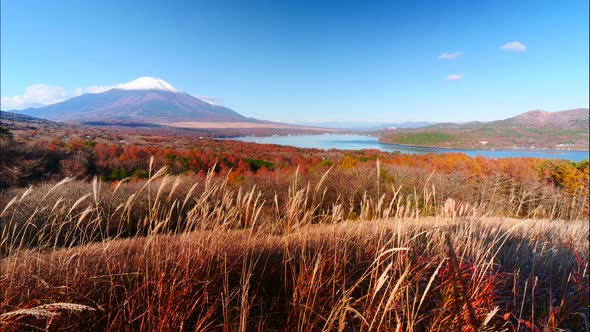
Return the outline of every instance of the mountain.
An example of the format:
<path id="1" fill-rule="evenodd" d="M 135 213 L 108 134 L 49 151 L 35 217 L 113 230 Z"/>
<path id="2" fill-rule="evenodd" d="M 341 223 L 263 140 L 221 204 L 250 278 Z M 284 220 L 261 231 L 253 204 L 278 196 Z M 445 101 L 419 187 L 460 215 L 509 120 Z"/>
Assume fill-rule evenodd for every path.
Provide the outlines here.
<path id="1" fill-rule="evenodd" d="M 586 108 L 555 112 L 549 112 L 537 110 L 527 112 L 508 119 L 489 122 L 443 123 L 417 129 L 399 130 L 385 131 L 379 141 L 386 143 L 432 146 L 436 147 L 477 149 L 486 148 L 536 148 L 559 149 L 576 149 L 589 150 L 590 111 Z"/>
<path id="2" fill-rule="evenodd" d="M 371 131 L 390 128 L 390 129 L 399 128 L 418 128 L 427 126 L 435 124 L 434 122 L 418 121 L 420 122 L 404 122 L 398 123 L 376 122 L 347 121 L 346 121 L 328 121 L 324 122 L 298 122 L 295 124 L 301 125 L 305 125 L 316 126 L 324 128 L 344 129 L 357 130 L 367 130 Z"/>
<path id="3" fill-rule="evenodd" d="M 557 127 L 561 129 L 565 129 L 579 126 L 583 129 L 588 129 L 589 125 L 589 109 L 575 109 L 559 112 L 549 112 L 538 110 L 530 111 L 504 121 L 516 125 L 521 125 L 539 127 L 547 127 L 545 126 Z"/>
<path id="4" fill-rule="evenodd" d="M 404 128 L 419 128 L 428 126 L 436 124 L 435 122 L 421 121 L 404 121 L 406 122 L 396 123 L 385 123 L 381 124 L 377 127 L 373 127 L 376 129 L 380 129 L 387 128 L 391 129 Z"/>
<path id="5" fill-rule="evenodd" d="M 178 122 L 262 122 L 255 119 L 245 117 L 228 108 L 208 103 L 176 89 L 168 83 L 158 78 L 142 77 L 128 83 L 115 86 L 113 89 L 100 93 L 89 93 L 57 103 L 37 108 L 30 108 L 13 112 L 50 120 L 69 122 L 127 121 L 164 124 Z"/>
<path id="6" fill-rule="evenodd" d="M 0 111 L 0 125 L 8 127 L 10 129 L 15 124 L 43 125 L 59 125 L 56 123 L 48 120 L 42 119 L 20 114 L 10 112 Z"/>

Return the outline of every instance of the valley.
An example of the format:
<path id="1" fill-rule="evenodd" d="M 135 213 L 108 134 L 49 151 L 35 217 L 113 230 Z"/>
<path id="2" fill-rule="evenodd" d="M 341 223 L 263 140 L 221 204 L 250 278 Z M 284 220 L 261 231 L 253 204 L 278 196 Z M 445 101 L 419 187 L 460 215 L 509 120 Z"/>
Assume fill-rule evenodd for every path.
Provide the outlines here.
<path id="1" fill-rule="evenodd" d="M 590 332 L 590 219 L 589 1 L 524 1 L 250 1 L 120 0 L 80 1 L 0 0 L 0 332 L 42 331 L 167 332 Z"/>
<path id="2" fill-rule="evenodd" d="M 192 129 L 195 135 L 210 137 L 293 135 L 332 133 L 367 133 L 378 136 L 381 143 L 435 148 L 479 150 L 514 149 L 588 150 L 590 144 L 589 135 L 590 111 L 583 108 L 556 112 L 530 111 L 507 119 L 488 122 L 446 123 L 411 122 L 399 124 L 402 128 L 379 129 L 375 131 L 352 129 L 359 124 L 350 124 L 351 128 L 347 129 L 334 123 L 326 123 L 330 128 L 280 123 L 246 117 L 231 109 L 206 102 L 176 89 L 170 84 L 160 79 L 151 77 L 141 77 L 133 81 L 115 86 L 104 92 L 85 94 L 47 106 L 14 111 L 21 114 L 54 121 L 120 128 L 137 128 L 170 134 L 177 130 L 190 134 Z"/>
<path id="3" fill-rule="evenodd" d="M 58 123 L 2 112 L 0 145 L 0 322 L 9 332 L 32 326 L 49 330 L 153 330 L 179 327 L 209 331 L 230 323 L 271 331 L 286 327 L 335 330 L 339 327 L 375 325 L 374 330 L 392 330 L 399 323 L 394 316 L 403 317 L 405 326 L 413 330 L 519 326 L 519 319 L 543 325 L 551 310 L 543 296 L 532 297 L 525 293 L 531 280 L 539 280 L 534 291 L 548 293 L 560 301 L 560 326 L 583 327 L 585 322 L 578 313 L 584 312 L 588 288 L 587 263 L 589 163 L 529 158 L 471 158 L 462 153 L 413 155 L 372 150 L 324 150 L 196 137 L 194 132 L 167 132 L 143 127 L 98 127 Z M 516 271 L 523 266 L 535 266 L 534 271 Z M 353 309 L 362 317 L 347 314 Z"/>
<path id="4" fill-rule="evenodd" d="M 588 276 L 583 274 L 588 263 L 586 242 L 589 194 L 589 162 L 552 159 L 470 157 L 463 152 L 412 154 L 367 149 L 323 149 L 243 142 L 218 137 L 286 135 L 296 133 L 318 134 L 316 128 L 268 127 L 261 121 L 242 123 L 211 121 L 202 127 L 178 128 L 174 124 L 113 120 L 57 122 L 9 112 L 0 112 L 0 322 L 9 332 L 32 326 L 52 330 L 142 330 L 215 327 L 230 323 L 269 331 L 289 327 L 320 329 L 374 324 L 376 330 L 392 330 L 398 323 L 394 316 L 403 317 L 409 330 L 518 326 L 521 319 L 543 325 L 550 309 L 543 298 L 523 295 L 531 279 L 539 277 L 536 292 L 549 292 L 562 303 L 561 326 L 582 327 Z M 517 273 L 518 267 L 535 265 L 535 272 Z M 559 249 L 541 250 L 548 243 L 559 245 Z M 421 297 L 421 305 L 402 304 Z M 462 287 L 467 296 L 454 293 L 454 287 Z M 378 303 L 403 303 L 385 309 Z M 574 282 L 566 282 L 562 274 L 574 275 Z M 535 309 L 520 310 L 523 303 L 534 305 Z M 479 310 L 465 310 L 466 306 L 478 304 Z M 362 316 L 347 315 L 352 308 Z M 427 139 L 449 138 L 426 135 Z M 330 139 L 330 135 L 309 136 Z"/>
<path id="5" fill-rule="evenodd" d="M 160 123 L 163 125 L 178 128 L 213 129 L 252 129 L 256 128 L 277 129 L 289 129 L 293 131 L 293 133 L 297 133 L 297 131 L 314 131 L 322 133 L 343 131 L 341 130 L 316 127 L 292 125 L 279 123 L 265 122 L 254 123 L 246 122 L 207 122 L 200 121 L 198 122 L 176 122 Z"/>

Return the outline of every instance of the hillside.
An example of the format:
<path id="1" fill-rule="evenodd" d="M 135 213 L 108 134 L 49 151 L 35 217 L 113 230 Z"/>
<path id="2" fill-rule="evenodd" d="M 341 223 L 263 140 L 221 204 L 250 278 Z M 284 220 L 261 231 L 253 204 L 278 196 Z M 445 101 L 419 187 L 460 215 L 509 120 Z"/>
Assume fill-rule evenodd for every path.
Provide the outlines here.
<path id="1" fill-rule="evenodd" d="M 170 145 L 177 145 L 188 137 L 207 137 L 224 138 L 242 136 L 257 136 L 318 134 L 337 131 L 329 129 L 260 122 L 256 123 L 236 122 L 198 122 L 158 124 L 135 121 L 85 121 L 81 123 L 57 122 L 6 111 L 0 111 L 0 126 L 8 129 L 15 138 L 30 141 L 42 138 L 49 141 L 56 139 L 85 139 L 87 136 L 99 141 L 104 140 L 108 141 L 116 137 L 129 143 L 144 142 L 146 138 L 168 141 Z"/>
<path id="2" fill-rule="evenodd" d="M 98 93 L 88 93 L 53 104 L 41 107 L 9 111 L 11 113 L 34 117 L 40 119 L 99 127 L 110 127 L 137 128 L 168 132 L 173 131 L 197 133 L 201 136 L 215 136 L 226 137 L 248 135 L 277 135 L 332 132 L 336 129 L 294 125 L 261 120 L 244 116 L 231 109 L 207 102 L 179 90 L 161 79 L 150 77 L 142 77 L 130 82 L 117 85 L 106 91 Z"/>
<path id="3" fill-rule="evenodd" d="M 383 131 L 380 141 L 384 143 L 429 146 L 444 148 L 484 149 L 511 148 L 577 149 L 588 150 L 589 144 L 589 110 L 582 108 L 557 112 L 547 112 L 538 110 L 527 112 L 511 118 L 489 122 L 449 123 L 438 124 L 417 129 L 400 129 Z"/>
<path id="4" fill-rule="evenodd" d="M 522 322 L 584 332 L 588 302 L 588 181 L 571 193 L 533 171 L 545 163 L 531 164 L 526 160 L 492 160 L 430 155 L 401 157 L 383 153 L 378 162 L 369 155 L 343 156 L 342 152 L 331 152 L 327 160 L 315 157 L 296 158 L 312 153 L 321 156 L 327 152 L 211 140 L 200 145 L 191 156 L 182 151 L 164 151 L 148 164 L 142 152 L 155 150 L 127 146 L 116 159 L 117 147 L 94 146 L 97 167 L 113 167 L 112 177 L 132 178 L 111 183 L 87 177 L 57 179 L 31 187 L 0 191 L 0 325 L 6 331 L 31 331 L 33 326 L 46 331 L 237 331 L 302 331 L 359 331 L 372 322 L 376 326 L 368 331 L 403 331 L 510 331 L 504 327 Z M 72 171 L 81 169 L 74 161 L 88 161 L 89 145 L 72 141 L 72 162 L 61 163 Z M 207 173 L 181 173 L 176 165 L 211 167 Z M 230 169 L 223 165 L 241 151 L 245 158 Z M 548 312 L 564 313 L 556 323 L 547 322 Z M 121 162 L 142 167 L 130 173 L 119 167 Z M 569 161 L 549 166 L 572 167 Z M 434 172 L 431 165 L 451 167 Z M 587 165 L 578 174 L 589 174 Z M 285 169 L 285 156 L 292 156 Z M 549 293 L 556 302 L 546 300 Z"/>
<path id="5" fill-rule="evenodd" d="M 47 120 L 20 114 L 10 112 L 0 111 L 0 122 L 8 126 L 18 124 L 44 125 L 57 125 L 57 123 Z"/>
<path id="6" fill-rule="evenodd" d="M 417 331 L 499 331 L 524 322 L 542 328 L 584 331 L 588 304 L 588 163 L 524 158 L 490 159 L 469 157 L 460 153 L 411 155 L 368 150 L 353 151 L 309 149 L 202 138 L 196 135 L 172 136 L 122 132 L 70 124 L 49 123 L 23 116 L 0 113 L 3 125 L 30 125 L 0 137 L 0 326 L 2 331 L 185 331 Z M 563 314 L 551 322 L 553 313 Z"/>
<path id="7" fill-rule="evenodd" d="M 21 110 L 16 112 L 27 115 L 50 120 L 59 121 L 78 122 L 104 120 L 117 121 L 137 121 L 155 123 L 161 123 L 187 121 L 196 121 L 219 122 L 227 121 L 238 122 L 259 122 L 259 121 L 245 117 L 230 109 L 205 102 L 186 93 L 152 89 L 148 90 L 133 90 L 113 89 L 102 93 L 86 94 L 54 104 L 38 108 L 32 108 Z"/>

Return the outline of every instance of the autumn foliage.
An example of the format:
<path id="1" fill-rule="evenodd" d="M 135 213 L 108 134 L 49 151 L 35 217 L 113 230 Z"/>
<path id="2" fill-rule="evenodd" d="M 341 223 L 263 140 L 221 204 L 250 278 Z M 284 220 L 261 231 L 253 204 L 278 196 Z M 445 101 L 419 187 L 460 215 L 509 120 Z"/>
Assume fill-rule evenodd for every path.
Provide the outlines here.
<path id="1" fill-rule="evenodd" d="M 0 331 L 40 330 L 261 331 L 512 331 L 587 330 L 588 298 L 588 163 L 524 158 L 499 159 L 471 158 L 463 154 L 409 155 L 372 150 L 352 151 L 306 149 L 203 138 L 68 132 L 49 135 L 41 130 L 33 136 L 29 129 L 25 134 L 1 134 L 0 193 Z"/>

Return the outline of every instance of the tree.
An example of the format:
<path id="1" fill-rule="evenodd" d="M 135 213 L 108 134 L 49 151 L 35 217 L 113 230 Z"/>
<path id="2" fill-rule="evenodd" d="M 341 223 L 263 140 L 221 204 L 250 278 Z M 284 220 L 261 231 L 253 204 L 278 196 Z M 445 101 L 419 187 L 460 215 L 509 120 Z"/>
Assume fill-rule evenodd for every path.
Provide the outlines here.
<path id="1" fill-rule="evenodd" d="M 4 138 L 10 140 L 14 139 L 13 138 L 13 135 L 11 131 L 6 127 L 2 126 L 0 126 L 0 138 Z"/>

